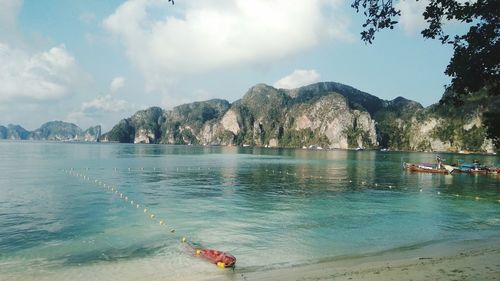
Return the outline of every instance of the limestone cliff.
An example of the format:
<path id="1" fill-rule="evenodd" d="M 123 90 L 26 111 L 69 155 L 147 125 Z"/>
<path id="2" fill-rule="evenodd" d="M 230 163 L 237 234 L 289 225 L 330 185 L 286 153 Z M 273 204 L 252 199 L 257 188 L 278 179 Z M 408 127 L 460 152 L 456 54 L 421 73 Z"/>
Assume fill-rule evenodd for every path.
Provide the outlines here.
<path id="1" fill-rule="evenodd" d="M 290 128 L 297 131 L 306 130 L 311 130 L 325 136 L 328 141 L 328 147 L 346 149 L 350 147 L 373 147 L 377 145 L 375 127 L 375 123 L 368 112 L 350 108 L 347 99 L 339 94 L 331 94 L 322 97 L 313 103 L 299 104 L 295 106 L 290 112 L 291 120 L 295 120 Z M 301 144 L 304 145 L 310 145 L 314 143 L 309 141 Z"/>
<path id="2" fill-rule="evenodd" d="M 491 139 L 487 138 L 484 123 L 484 113 L 495 109 L 491 109 L 494 98 L 479 94 L 472 98 L 466 99 L 462 106 L 452 105 L 442 102 L 424 108 L 402 98 L 393 105 L 378 112 L 375 117 L 379 133 L 383 141 L 382 146 L 402 150 L 425 151 L 454 151 L 495 152 L 496 150 Z"/>
<path id="3" fill-rule="evenodd" d="M 115 141 L 127 143 L 157 143 L 161 135 L 160 125 L 164 123 L 163 110 L 158 107 L 152 107 L 148 109 L 139 111 L 129 118 L 121 120 L 118 124 L 114 126 L 112 130 L 102 136 L 101 141 Z"/>
<path id="4" fill-rule="evenodd" d="M 134 143 L 235 145 L 269 146 L 274 147 L 294 147 L 355 148 L 359 147 L 368 148 L 384 147 L 399 150 L 429 150 L 450 151 L 459 150 L 492 151 L 493 147 L 491 141 L 486 138 L 482 114 L 484 105 L 476 102 L 465 109 L 452 110 L 453 107 L 438 104 L 425 108 L 418 103 L 399 97 L 391 101 L 383 100 L 349 86 L 332 82 L 322 82 L 291 90 L 279 89 L 263 84 L 258 84 L 248 90 L 242 98 L 231 104 L 227 101 L 218 99 L 181 105 L 165 111 L 155 107 L 138 112 L 130 118 L 124 119 L 104 136 L 107 140 Z"/>

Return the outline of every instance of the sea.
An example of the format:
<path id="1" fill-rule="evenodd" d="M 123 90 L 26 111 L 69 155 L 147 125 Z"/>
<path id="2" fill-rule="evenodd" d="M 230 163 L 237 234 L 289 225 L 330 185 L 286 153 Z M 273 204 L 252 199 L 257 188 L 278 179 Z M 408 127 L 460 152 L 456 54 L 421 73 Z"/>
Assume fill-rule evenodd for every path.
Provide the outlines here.
<path id="1" fill-rule="evenodd" d="M 284 149 L 241 147 L 150 145 L 137 144 L 1 141 L 0 146 L 0 280 L 195 280 L 226 277 L 242 272 L 291 267 L 331 260 L 373 255 L 390 251 L 403 251 L 451 241 L 485 240 L 500 236 L 500 177 L 463 174 L 448 175 L 413 173 L 401 169 L 404 162 L 435 162 L 437 153 Z M 192 254 L 190 247 L 214 249 L 229 253 L 237 258 L 236 269 L 219 269 L 208 261 Z M 500 162 L 500 157 L 493 155 L 466 155 L 441 153 L 444 162 L 477 161 L 492 166 Z"/>

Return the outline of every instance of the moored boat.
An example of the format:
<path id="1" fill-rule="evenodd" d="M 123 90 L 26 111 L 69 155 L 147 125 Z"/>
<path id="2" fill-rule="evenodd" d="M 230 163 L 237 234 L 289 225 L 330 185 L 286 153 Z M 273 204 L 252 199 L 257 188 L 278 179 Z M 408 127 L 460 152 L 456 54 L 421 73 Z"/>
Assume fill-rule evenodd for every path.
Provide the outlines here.
<path id="1" fill-rule="evenodd" d="M 476 160 L 472 163 L 463 163 L 463 161 L 458 164 L 448 165 L 450 164 L 442 164 L 443 168 L 445 168 L 450 173 L 457 173 L 480 174 L 498 174 L 500 171 L 500 166 L 498 165 L 495 167 L 489 167 L 481 164 Z"/>
<path id="2" fill-rule="evenodd" d="M 444 164 L 442 164 L 443 168 L 447 170 L 448 172 L 449 173 L 453 173 L 456 169 L 457 171 L 458 167 L 454 165 Z"/>
<path id="3" fill-rule="evenodd" d="M 407 170 L 412 172 L 431 173 L 443 174 L 447 174 L 450 172 L 449 171 L 440 165 L 436 165 L 427 163 L 404 163 L 403 167 Z"/>
<path id="4" fill-rule="evenodd" d="M 431 173 L 446 174 L 451 173 L 448 169 L 444 167 L 443 163 L 443 159 L 438 155 L 436 157 L 437 164 L 423 163 L 404 163 L 403 166 L 406 170 L 413 172 Z"/>
<path id="5" fill-rule="evenodd" d="M 476 161 L 473 163 L 464 163 L 460 164 L 457 168 L 452 171 L 455 172 L 460 173 L 479 174 L 496 174 L 498 171 L 498 169 L 490 168 L 486 166 L 480 164 L 480 163 Z"/>

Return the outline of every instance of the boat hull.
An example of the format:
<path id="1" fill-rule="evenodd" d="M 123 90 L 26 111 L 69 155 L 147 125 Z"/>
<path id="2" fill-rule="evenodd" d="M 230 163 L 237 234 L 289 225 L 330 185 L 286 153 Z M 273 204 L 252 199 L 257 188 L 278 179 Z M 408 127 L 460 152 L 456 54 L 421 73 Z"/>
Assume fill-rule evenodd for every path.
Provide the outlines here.
<path id="1" fill-rule="evenodd" d="M 441 174 L 447 174 L 449 173 L 448 170 L 444 169 L 435 168 L 424 166 L 418 164 L 412 163 L 404 163 L 404 168 L 409 171 L 412 172 L 426 173 Z"/>

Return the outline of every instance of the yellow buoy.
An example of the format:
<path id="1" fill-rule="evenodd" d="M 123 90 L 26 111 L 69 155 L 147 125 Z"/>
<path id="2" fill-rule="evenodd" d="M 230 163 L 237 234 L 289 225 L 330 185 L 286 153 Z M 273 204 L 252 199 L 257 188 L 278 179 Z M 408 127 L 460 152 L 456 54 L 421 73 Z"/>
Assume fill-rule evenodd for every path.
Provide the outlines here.
<path id="1" fill-rule="evenodd" d="M 198 255 L 202 254 L 201 253 L 201 250 L 197 249 L 195 254 Z"/>
<path id="2" fill-rule="evenodd" d="M 187 242 L 187 238 L 186 237 L 182 237 L 181 242 L 183 243 Z"/>
<path id="3" fill-rule="evenodd" d="M 165 224 L 164 220 L 160 220 L 159 223 L 160 225 L 164 225 Z"/>
<path id="4" fill-rule="evenodd" d="M 221 262 L 218 262 L 217 265 L 217 267 L 222 268 L 222 269 L 225 268 L 225 263 Z"/>
<path id="5" fill-rule="evenodd" d="M 151 219 L 154 219 L 155 217 L 154 213 L 153 215 L 152 213 L 150 216 Z"/>

